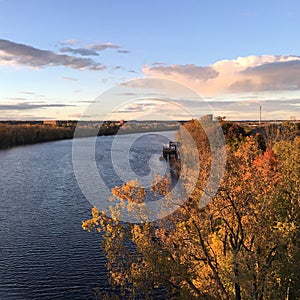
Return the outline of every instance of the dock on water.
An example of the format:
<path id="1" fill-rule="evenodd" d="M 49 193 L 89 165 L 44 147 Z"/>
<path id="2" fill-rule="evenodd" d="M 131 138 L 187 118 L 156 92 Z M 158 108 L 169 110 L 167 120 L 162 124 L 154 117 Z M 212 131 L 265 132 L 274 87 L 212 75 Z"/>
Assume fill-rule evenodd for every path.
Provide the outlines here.
<path id="1" fill-rule="evenodd" d="M 174 142 L 170 141 L 168 145 L 163 146 L 163 158 L 167 161 L 169 162 L 170 169 L 170 173 L 172 178 L 177 178 L 178 180 L 179 176 L 181 167 L 181 163 L 179 149 L 179 143 Z"/>
<path id="2" fill-rule="evenodd" d="M 179 155 L 178 148 L 179 144 L 175 142 L 170 141 L 168 145 L 164 146 L 163 147 L 163 157 L 166 161 L 170 161 L 174 158 L 176 161 L 179 157 Z"/>

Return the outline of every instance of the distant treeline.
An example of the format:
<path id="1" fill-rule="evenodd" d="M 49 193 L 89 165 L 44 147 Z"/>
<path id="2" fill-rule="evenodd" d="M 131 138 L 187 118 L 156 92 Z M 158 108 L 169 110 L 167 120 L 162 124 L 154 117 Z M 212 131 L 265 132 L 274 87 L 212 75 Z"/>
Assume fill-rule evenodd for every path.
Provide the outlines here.
<path id="1" fill-rule="evenodd" d="M 26 122 L 23 123 L 15 121 L 9 122 L 0 122 L 0 149 L 9 148 L 15 146 L 32 144 L 73 138 L 76 127 L 80 129 L 75 136 L 82 137 L 94 136 L 96 131 L 98 136 L 103 136 L 119 134 L 124 134 L 144 132 L 168 130 L 174 130 L 178 129 L 178 124 L 175 122 L 166 122 L 166 123 L 154 121 L 148 122 L 120 122 L 116 121 L 92 122 L 82 122 L 79 124 L 76 122 L 62 123 L 64 122 L 49 124 L 41 124 L 33 121 L 32 123 Z"/>
<path id="2" fill-rule="evenodd" d="M 64 139 L 68 139 L 73 138 L 74 128 L 70 127 L 58 127 L 43 125 L 12 125 L 0 124 L 0 148 L 3 149 L 15 146 L 22 145 L 32 144 L 50 141 L 60 140 Z"/>
<path id="3" fill-rule="evenodd" d="M 76 126 L 71 126 L 41 125 L 43 124 L 38 125 L 18 124 L 19 125 L 0 124 L 0 149 L 9 148 L 15 146 L 33 144 L 52 141 L 68 139 L 72 139 L 75 131 Z M 113 123 L 103 123 L 98 130 L 98 135 L 113 135 L 117 133 L 121 125 Z M 80 128 L 80 136 L 85 137 L 91 136 L 95 134 L 95 127 L 87 127 L 89 126 Z"/>

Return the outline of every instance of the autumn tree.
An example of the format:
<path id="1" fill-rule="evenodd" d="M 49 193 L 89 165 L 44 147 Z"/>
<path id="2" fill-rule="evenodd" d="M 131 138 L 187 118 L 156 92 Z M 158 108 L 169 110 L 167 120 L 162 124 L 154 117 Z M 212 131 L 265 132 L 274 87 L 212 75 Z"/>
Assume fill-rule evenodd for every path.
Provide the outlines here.
<path id="1" fill-rule="evenodd" d="M 300 298 L 300 237 L 299 180 L 300 138 L 284 139 L 273 143 L 275 147 L 262 150 L 255 137 L 244 137 L 235 145 L 227 144 L 227 164 L 225 174 L 217 192 L 206 206 L 198 205 L 206 192 L 206 184 L 212 164 L 212 156 L 208 135 L 216 133 L 214 125 L 206 126 L 206 132 L 195 119 L 185 125 L 197 146 L 200 165 L 195 174 L 192 167 L 193 159 L 184 161 L 181 177 L 184 185 L 190 185 L 192 177 L 198 176 L 195 186 L 188 199 L 171 215 L 155 222 L 148 222 L 146 199 L 148 192 L 135 181 L 112 189 L 113 200 L 119 200 L 118 204 L 111 208 L 111 217 L 94 207 L 92 211 L 92 219 L 83 222 L 83 229 L 88 230 L 96 229 L 103 234 L 103 248 L 108 259 L 107 267 L 112 285 L 120 288 L 123 295 L 131 299 L 156 298 L 160 295 L 168 299 L 295 299 Z M 172 187 L 168 178 L 161 178 L 158 184 L 153 185 L 152 192 L 167 196 Z M 142 224 L 125 223 L 121 221 L 120 213 L 125 209 L 128 213 L 144 215 Z M 191 147 L 188 141 L 180 149 L 182 155 L 189 154 Z M 179 130 L 177 137 L 179 141 L 185 134 Z"/>

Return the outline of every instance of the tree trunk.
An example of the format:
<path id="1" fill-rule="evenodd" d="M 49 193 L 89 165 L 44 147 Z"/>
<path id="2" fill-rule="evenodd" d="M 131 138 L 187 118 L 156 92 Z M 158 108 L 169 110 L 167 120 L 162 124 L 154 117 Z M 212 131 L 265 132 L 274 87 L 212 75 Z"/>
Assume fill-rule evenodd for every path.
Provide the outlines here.
<path id="1" fill-rule="evenodd" d="M 241 300 L 241 291 L 239 281 L 238 279 L 239 277 L 238 262 L 237 264 L 236 259 L 234 256 L 233 267 L 235 282 L 234 281 L 235 294 L 235 299 L 237 300 Z"/>

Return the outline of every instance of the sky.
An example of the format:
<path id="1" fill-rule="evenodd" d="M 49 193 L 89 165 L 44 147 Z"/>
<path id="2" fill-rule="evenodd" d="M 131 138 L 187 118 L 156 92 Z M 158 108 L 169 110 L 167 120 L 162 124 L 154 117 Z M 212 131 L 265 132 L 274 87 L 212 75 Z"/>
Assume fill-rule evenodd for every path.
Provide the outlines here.
<path id="1" fill-rule="evenodd" d="M 124 119 L 181 119 L 200 116 L 206 113 L 212 113 L 216 116 L 225 116 L 230 120 L 258 120 L 260 106 L 264 120 L 291 119 L 300 119 L 300 2 L 296 0 L 210 1 L 196 0 L 178 1 L 104 0 L 42 1 L 0 0 L 0 120 L 101 119 L 113 118 Z"/>

